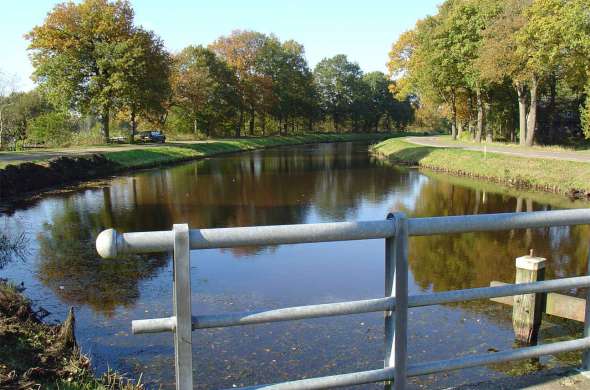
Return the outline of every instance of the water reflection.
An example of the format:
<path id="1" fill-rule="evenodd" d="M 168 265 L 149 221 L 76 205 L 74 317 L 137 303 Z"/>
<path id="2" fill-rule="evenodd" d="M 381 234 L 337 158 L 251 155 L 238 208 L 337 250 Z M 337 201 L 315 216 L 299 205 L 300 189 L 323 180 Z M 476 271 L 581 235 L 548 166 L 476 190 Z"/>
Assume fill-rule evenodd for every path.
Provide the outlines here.
<path id="1" fill-rule="evenodd" d="M 91 351 L 99 370 L 109 365 L 124 371 L 145 372 L 145 380 L 151 383 L 171 383 L 172 345 L 168 335 L 126 337 L 130 319 L 170 316 L 171 286 L 170 256 L 166 254 L 130 257 L 107 261 L 99 258 L 94 249 L 95 236 L 104 228 L 114 227 L 121 231 L 168 230 L 174 223 L 187 223 L 194 228 L 306 223 L 349 220 L 371 220 L 384 218 L 388 211 L 401 210 L 414 217 L 541 210 L 585 205 L 561 199 L 500 189 L 491 184 L 473 182 L 384 165 L 370 159 L 365 143 L 349 143 L 282 148 L 221 157 L 115 178 L 103 187 L 47 197 L 7 218 L 9 224 L 22 221 L 35 239 L 29 244 L 36 261 L 24 267 L 15 262 L 5 269 L 13 279 L 24 280 L 35 300 L 58 309 L 70 305 L 79 306 L 78 331 L 83 347 Z M 237 311 L 378 297 L 383 294 L 383 242 L 373 241 L 268 247 L 253 247 L 192 252 L 193 312 L 198 313 Z M 202 388 L 225 388 L 237 384 L 267 383 L 282 378 L 322 375 L 376 368 L 382 366 L 382 317 L 377 314 L 199 332 L 194 354 L 195 365 L 203 368 Z M 584 274 L 589 227 L 566 227 L 411 238 L 410 247 L 411 292 L 448 290 L 488 285 L 491 280 L 511 282 L 514 278 L 514 258 L 534 250 L 548 259 L 547 277 L 551 278 Z M 452 357 L 456 353 L 486 352 L 490 348 L 502 350 L 513 346 L 509 309 L 482 302 L 476 304 L 440 306 L 410 310 L 410 358 L 419 361 Z M 416 380 L 416 387 L 454 384 L 498 374 L 493 368 L 480 368 Z"/>
<path id="2" fill-rule="evenodd" d="M 582 275 L 585 271 L 588 248 L 588 237 L 590 230 L 588 226 L 569 227 L 544 228 L 478 233 L 471 233 L 412 238 L 410 246 L 410 264 L 416 282 L 423 288 L 437 291 L 486 286 L 493 280 L 513 282 L 515 275 L 515 258 L 528 253 L 530 249 L 534 249 L 537 255 L 548 259 L 547 278 L 552 279 L 561 277 Z M 529 198 L 517 197 L 516 199 L 498 194 L 461 187 L 445 182 L 432 180 L 422 185 L 419 198 L 414 207 L 406 210 L 413 217 L 444 215 L 479 214 L 505 212 L 538 211 L 552 210 L 551 206 L 538 204 Z"/>
<path id="3" fill-rule="evenodd" d="M 96 211 L 92 211 L 79 207 L 71 199 L 63 203 L 61 208 L 52 215 L 52 222 L 43 224 L 43 228 L 37 237 L 39 246 L 39 258 L 38 279 L 52 290 L 68 305 L 88 305 L 96 311 L 110 316 L 118 306 L 130 306 L 139 296 L 138 281 L 154 275 L 166 262 L 165 255 L 158 255 L 145 258 L 138 256 L 128 256 L 112 261 L 105 261 L 98 256 L 94 248 L 94 239 L 103 227 L 110 226 L 114 221 L 109 193 L 106 189 L 104 200 L 104 207 Z"/>
<path id="4" fill-rule="evenodd" d="M 166 255 L 130 257 L 112 262 L 102 261 L 94 251 L 94 239 L 103 228 L 112 227 L 125 231 L 170 229 L 173 223 L 187 222 L 193 228 L 305 223 L 312 216 L 321 220 L 353 220 L 362 202 L 379 204 L 394 193 L 392 209 L 402 209 L 414 217 L 523 211 L 546 210 L 552 206 L 535 204 L 531 198 L 513 197 L 460 186 L 441 180 L 426 180 L 416 172 L 375 165 L 365 151 L 365 144 L 323 144 L 319 147 L 279 149 L 205 160 L 158 171 L 151 171 L 115 180 L 112 185 L 79 197 L 66 197 L 39 234 L 39 279 L 69 304 L 87 304 L 97 311 L 111 314 L 116 307 L 131 305 L 139 297 L 138 282 L 155 274 L 166 262 Z M 584 273 L 588 227 L 560 228 L 419 237 L 411 239 L 410 256 L 412 272 L 419 286 L 438 291 L 488 285 L 491 280 L 511 281 L 514 277 L 514 259 L 534 248 L 539 255 L 549 258 L 548 276 L 552 278 Z M 229 250 L 236 256 L 249 256 L 273 248 L 246 247 Z"/>

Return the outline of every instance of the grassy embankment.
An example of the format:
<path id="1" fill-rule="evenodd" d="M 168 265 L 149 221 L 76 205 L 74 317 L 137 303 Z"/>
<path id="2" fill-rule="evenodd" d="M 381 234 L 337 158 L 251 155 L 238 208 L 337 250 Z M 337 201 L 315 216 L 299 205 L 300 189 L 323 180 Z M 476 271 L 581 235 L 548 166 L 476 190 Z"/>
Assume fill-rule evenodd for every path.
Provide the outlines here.
<path id="1" fill-rule="evenodd" d="M 378 133 L 376 134 L 308 134 L 296 136 L 276 136 L 260 138 L 249 138 L 203 141 L 169 143 L 162 145 L 122 145 L 105 148 L 101 146 L 62 153 L 58 150 L 51 151 L 51 155 L 56 157 L 36 162 L 29 161 L 40 157 L 33 152 L 17 156 L 18 163 L 5 166 L 0 172 L 0 200 L 23 196 L 23 194 L 53 188 L 58 188 L 68 184 L 108 176 L 129 170 L 153 167 L 227 153 L 281 146 L 327 142 L 356 141 L 376 141 L 401 135 L 403 133 Z M 13 153 L 4 155 L 8 159 L 15 159 Z"/>
<path id="2" fill-rule="evenodd" d="M 429 147 L 413 144 L 402 139 L 392 139 L 381 142 L 370 149 L 375 156 L 393 163 L 414 165 L 459 176 L 465 176 L 523 188 L 547 191 L 578 197 L 590 197 L 590 164 L 586 163 L 551 159 L 525 158 L 495 153 L 486 153 L 450 148 Z"/>
<path id="3" fill-rule="evenodd" d="M 398 136 L 397 134 L 307 134 L 298 136 L 276 136 L 261 138 L 250 138 L 226 140 L 216 140 L 193 143 L 170 143 L 165 145 L 131 150 L 107 152 L 103 153 L 108 160 L 123 168 L 141 168 L 200 158 L 219 154 L 281 146 L 313 143 L 370 140 L 376 140 Z"/>
<path id="4" fill-rule="evenodd" d="M 49 325 L 42 322 L 32 308 L 31 303 L 16 287 L 0 279 L 0 389 L 37 389 L 82 390 L 96 389 L 101 390 L 140 390 L 144 387 L 111 371 L 99 377 L 95 376 L 91 370 L 89 358 L 81 353 L 74 336 L 74 318 L 72 310 L 64 323 L 59 325 Z"/>

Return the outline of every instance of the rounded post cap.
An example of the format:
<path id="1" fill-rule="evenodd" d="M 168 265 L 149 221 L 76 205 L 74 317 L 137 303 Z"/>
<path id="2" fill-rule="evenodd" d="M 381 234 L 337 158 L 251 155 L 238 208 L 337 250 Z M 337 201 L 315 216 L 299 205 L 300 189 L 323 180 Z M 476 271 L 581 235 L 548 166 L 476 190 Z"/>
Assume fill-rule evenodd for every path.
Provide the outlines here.
<path id="1" fill-rule="evenodd" d="M 102 258 L 109 259 L 115 258 L 117 255 L 117 240 L 118 232 L 114 229 L 108 229 L 101 232 L 98 236 L 96 240 L 96 249 L 98 253 Z"/>

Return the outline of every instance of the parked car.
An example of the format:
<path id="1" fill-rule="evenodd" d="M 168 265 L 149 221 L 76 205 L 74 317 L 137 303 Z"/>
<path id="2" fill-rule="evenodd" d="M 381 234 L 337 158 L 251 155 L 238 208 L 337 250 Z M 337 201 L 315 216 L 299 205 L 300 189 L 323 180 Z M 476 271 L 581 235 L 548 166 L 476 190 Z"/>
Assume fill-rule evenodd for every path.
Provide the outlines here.
<path id="1" fill-rule="evenodd" d="M 122 144 L 129 140 L 126 138 L 121 136 L 117 136 L 115 137 L 110 137 L 109 142 L 112 143 Z"/>
<path id="2" fill-rule="evenodd" d="M 139 139 L 141 142 L 145 142 L 164 143 L 166 139 L 165 135 L 160 131 L 144 131 L 139 133 Z"/>

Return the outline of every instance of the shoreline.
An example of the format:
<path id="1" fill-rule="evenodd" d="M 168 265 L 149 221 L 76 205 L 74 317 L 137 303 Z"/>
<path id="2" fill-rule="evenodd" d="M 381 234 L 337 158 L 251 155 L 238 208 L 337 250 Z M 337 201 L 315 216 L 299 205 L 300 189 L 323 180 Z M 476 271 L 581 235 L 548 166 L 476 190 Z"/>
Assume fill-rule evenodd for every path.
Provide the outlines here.
<path id="1" fill-rule="evenodd" d="M 466 177 L 481 181 L 499 184 L 507 187 L 554 193 L 575 199 L 581 199 L 590 200 L 590 164 L 581 162 L 567 161 L 549 159 L 520 157 L 490 152 L 484 154 L 480 152 L 451 148 L 422 146 L 399 138 L 386 140 L 370 148 L 370 153 L 375 157 L 383 161 L 395 164 L 414 166 L 453 176 Z"/>
<path id="2" fill-rule="evenodd" d="M 7 389 L 41 388 L 48 389 L 81 389 L 142 390 L 141 377 L 136 381 L 111 370 L 99 376 L 93 370 L 90 358 L 80 350 L 75 335 L 75 320 L 74 311 L 72 307 L 63 323 L 51 324 L 43 322 L 42 316 L 33 310 L 31 302 L 18 287 L 0 278 L 0 388 Z"/>
<path id="3" fill-rule="evenodd" d="M 235 139 L 189 143 L 170 143 L 159 146 L 153 146 L 122 151 L 111 151 L 86 155 L 57 157 L 41 163 L 26 162 L 16 165 L 8 165 L 0 170 L 0 201 L 8 202 L 32 196 L 40 192 L 57 189 L 77 183 L 81 183 L 133 171 L 152 168 L 244 151 L 256 150 L 282 146 L 337 142 L 362 141 L 379 141 L 384 139 L 403 136 L 403 133 L 369 133 L 323 134 L 319 133 L 301 135 Z"/>

